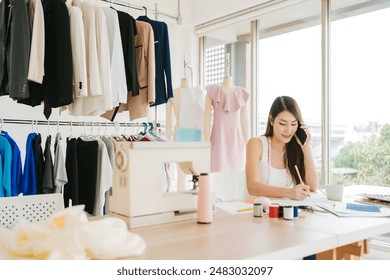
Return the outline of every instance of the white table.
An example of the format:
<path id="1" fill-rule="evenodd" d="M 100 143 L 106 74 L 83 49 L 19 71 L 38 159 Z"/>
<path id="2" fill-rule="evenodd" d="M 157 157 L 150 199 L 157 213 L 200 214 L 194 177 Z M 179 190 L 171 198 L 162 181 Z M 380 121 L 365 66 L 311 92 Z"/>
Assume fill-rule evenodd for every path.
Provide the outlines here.
<path id="1" fill-rule="evenodd" d="M 267 215 L 261 218 L 253 218 L 251 212 L 246 214 L 234 215 L 217 208 L 213 223 L 209 224 L 199 224 L 194 220 L 134 229 L 130 229 L 144 238 L 147 246 L 145 252 L 137 259 L 270 259 L 300 259 L 305 256 L 315 254 L 372 237 L 390 232 L 390 218 L 340 218 L 328 213 L 315 213 L 301 212 L 299 218 L 289 221 L 281 219 L 269 218 Z M 359 187 L 346 187 L 345 198 L 349 199 L 352 193 L 367 192 L 376 192 L 383 189 Z M 390 188 L 385 190 L 390 192 Z"/>

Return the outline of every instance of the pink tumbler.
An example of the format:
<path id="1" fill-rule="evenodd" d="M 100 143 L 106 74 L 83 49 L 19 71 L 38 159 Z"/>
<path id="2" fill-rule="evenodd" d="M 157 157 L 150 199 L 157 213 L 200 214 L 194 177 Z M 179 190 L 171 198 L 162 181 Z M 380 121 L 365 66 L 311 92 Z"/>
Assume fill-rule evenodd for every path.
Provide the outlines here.
<path id="1" fill-rule="evenodd" d="M 213 220 L 212 203 L 212 199 L 210 183 L 209 177 L 207 173 L 202 173 L 199 175 L 198 186 L 198 201 L 197 218 L 197 222 L 203 224 L 207 224 L 212 222 Z"/>

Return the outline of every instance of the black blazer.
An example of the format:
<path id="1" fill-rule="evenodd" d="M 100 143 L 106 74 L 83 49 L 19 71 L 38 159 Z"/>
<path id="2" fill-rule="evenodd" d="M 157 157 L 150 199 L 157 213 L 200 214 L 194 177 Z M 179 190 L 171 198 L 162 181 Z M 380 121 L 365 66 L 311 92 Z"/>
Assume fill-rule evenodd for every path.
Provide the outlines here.
<path id="1" fill-rule="evenodd" d="M 121 36 L 125 67 L 127 87 L 128 91 L 132 91 L 132 96 L 139 96 L 139 89 L 137 73 L 136 64 L 135 39 L 135 35 L 137 34 L 135 21 L 133 17 L 126 13 L 125 12 L 117 11 Z"/>
<path id="2" fill-rule="evenodd" d="M 30 52 L 30 33 L 27 8 L 25 1 L 3 0 L 0 4 L 0 95 L 8 95 L 15 100 L 17 100 L 29 97 L 29 89 L 27 84 L 27 80 Z"/>
<path id="3" fill-rule="evenodd" d="M 71 104 L 73 101 L 72 91 L 73 77 L 72 58 L 70 32 L 70 23 L 68 10 L 63 0 L 45 0 L 42 2 L 44 11 L 45 31 L 45 63 L 44 61 L 45 73 L 42 85 L 29 81 L 30 93 L 30 98 L 18 101 L 18 102 L 32 106 L 40 105 L 45 98 L 50 107 L 55 108 Z"/>

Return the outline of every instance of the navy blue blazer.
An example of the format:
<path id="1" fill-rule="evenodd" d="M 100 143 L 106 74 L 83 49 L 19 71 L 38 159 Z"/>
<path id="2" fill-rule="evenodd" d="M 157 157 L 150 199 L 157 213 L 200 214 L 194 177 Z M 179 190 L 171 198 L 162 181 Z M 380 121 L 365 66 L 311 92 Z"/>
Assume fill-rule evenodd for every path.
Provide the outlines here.
<path id="1" fill-rule="evenodd" d="M 156 73 L 155 82 L 156 94 L 155 103 L 150 106 L 155 106 L 166 103 L 169 98 L 173 98 L 173 92 L 171 72 L 171 67 L 170 52 L 168 30 L 167 24 L 163 22 L 152 20 L 146 16 L 141 16 L 136 19 L 151 24 L 154 33 L 155 43 L 155 69 Z"/>

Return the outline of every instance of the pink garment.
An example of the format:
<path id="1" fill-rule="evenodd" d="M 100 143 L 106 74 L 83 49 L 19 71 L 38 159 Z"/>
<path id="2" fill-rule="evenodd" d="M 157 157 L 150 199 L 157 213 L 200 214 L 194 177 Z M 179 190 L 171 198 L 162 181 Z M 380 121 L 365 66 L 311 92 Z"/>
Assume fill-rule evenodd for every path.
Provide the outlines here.
<path id="1" fill-rule="evenodd" d="M 239 170 L 243 168 L 244 164 L 245 140 L 241 119 L 241 108 L 244 107 L 249 97 L 249 93 L 244 89 L 240 87 L 237 87 L 234 93 L 228 94 L 224 93 L 222 89 L 219 85 L 210 85 L 206 87 L 207 93 L 212 100 L 213 112 L 213 122 L 210 141 L 211 141 L 211 172 L 217 172 L 235 170 Z"/>

